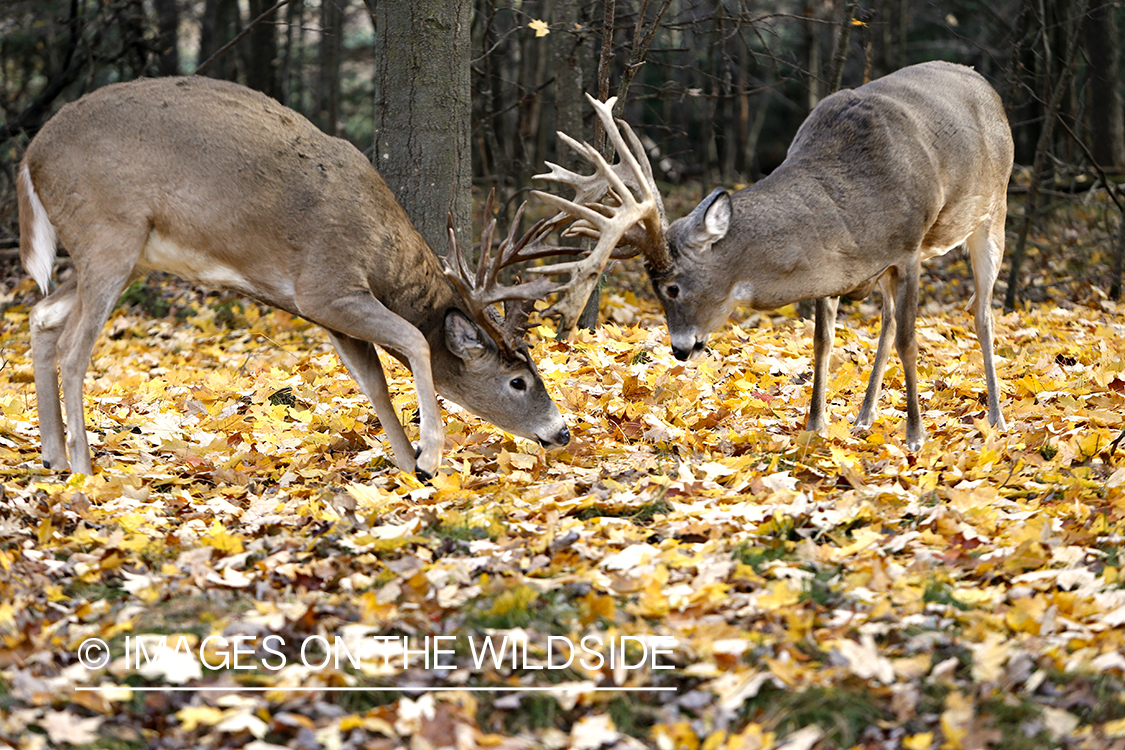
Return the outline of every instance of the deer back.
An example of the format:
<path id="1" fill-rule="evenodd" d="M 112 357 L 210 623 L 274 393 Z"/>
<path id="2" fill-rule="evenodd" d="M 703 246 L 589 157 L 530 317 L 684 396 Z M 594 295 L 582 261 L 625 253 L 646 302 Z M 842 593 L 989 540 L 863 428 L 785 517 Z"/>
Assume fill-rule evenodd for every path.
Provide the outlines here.
<path id="1" fill-rule="evenodd" d="M 151 79 L 104 87 L 63 108 L 36 136 L 24 158 L 37 194 L 76 263 L 82 263 L 86 226 L 104 224 L 108 214 L 122 221 L 146 221 L 153 230 L 138 262 L 139 270 L 160 270 L 215 287 L 233 289 L 301 315 L 293 296 L 293 280 L 302 274 L 331 273 L 348 285 L 365 285 L 394 312 L 412 320 L 439 301 L 452 302 L 453 292 L 442 278 L 440 266 L 378 173 L 351 143 L 324 134 L 306 119 L 268 97 L 235 84 L 197 77 Z"/>
<path id="2" fill-rule="evenodd" d="M 340 301 L 367 295 L 423 333 L 436 390 L 515 434 L 538 438 L 565 432 L 561 418 L 527 353 L 499 345 L 465 312 L 468 308 L 380 175 L 352 143 L 324 134 L 305 118 L 267 96 L 235 84 L 201 77 L 142 79 L 103 87 L 60 109 L 29 145 L 23 163 L 28 201 L 37 200 L 73 259 L 80 280 L 85 268 L 103 263 L 107 245 L 138 255 L 114 261 L 132 263 L 133 278 L 158 269 L 213 288 L 234 290 L 338 331 Z M 46 292 L 55 247 L 26 238 L 20 256 Z M 409 366 L 418 363 L 417 352 L 402 351 L 386 341 L 374 341 Z M 123 233 L 144 235 L 134 251 L 128 244 L 104 241 Z"/>
<path id="3" fill-rule="evenodd" d="M 719 189 L 691 213 L 668 227 L 668 244 L 675 263 L 670 273 L 653 275 L 653 285 L 668 314 L 670 330 L 690 328 L 704 334 L 722 324 L 738 301 L 767 310 L 804 299 L 845 295 L 870 286 L 883 271 L 920 251 L 923 259 L 945 252 L 961 243 L 1005 197 L 1012 161 L 1012 142 L 1001 100 L 984 78 L 965 66 L 935 62 L 912 66 L 855 89 L 837 92 L 821 101 L 799 129 L 782 165 L 761 181 L 730 196 Z"/>

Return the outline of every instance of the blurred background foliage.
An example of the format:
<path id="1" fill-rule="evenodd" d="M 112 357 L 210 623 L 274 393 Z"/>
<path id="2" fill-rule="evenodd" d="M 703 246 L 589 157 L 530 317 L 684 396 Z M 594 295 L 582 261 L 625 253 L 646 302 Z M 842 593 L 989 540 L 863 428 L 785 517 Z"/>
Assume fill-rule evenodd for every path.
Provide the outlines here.
<path id="1" fill-rule="evenodd" d="M 0 9 L 0 253 L 14 259 L 17 237 L 14 178 L 23 147 L 58 107 L 101 85 L 142 76 L 194 73 L 205 62 L 203 74 L 235 80 L 269 94 L 374 156 L 379 107 L 396 107 L 398 92 L 380 91 L 379 65 L 391 55 L 413 54 L 387 29 L 396 14 L 410 15 L 415 23 L 442 24 L 431 5 L 458 6 L 471 20 L 471 48 L 463 55 L 471 73 L 471 138 L 464 159 L 470 165 L 475 195 L 495 186 L 509 212 L 547 160 L 566 162 L 554 131 L 594 138 L 594 122 L 580 92 L 623 96 L 625 116 L 643 135 L 662 183 L 692 200 L 719 184 L 734 189 L 762 177 L 779 164 L 797 127 L 817 101 L 839 87 L 852 87 L 912 63 L 939 58 L 974 66 L 994 84 L 1007 105 L 1017 145 L 1008 259 L 1008 306 L 1016 303 L 1021 259 L 1069 244 L 1043 235 L 1057 211 L 1080 209 L 1094 228 L 1076 263 L 1083 280 L 1116 297 L 1120 287 L 1123 198 L 1116 187 L 1125 160 L 1120 41 L 1122 3 L 1102 0 L 779 0 L 770 3 L 747 0 L 482 0 L 380 4 L 378 0 L 61 0 L 7 0 Z M 424 91 L 417 95 L 441 107 L 443 91 Z"/>

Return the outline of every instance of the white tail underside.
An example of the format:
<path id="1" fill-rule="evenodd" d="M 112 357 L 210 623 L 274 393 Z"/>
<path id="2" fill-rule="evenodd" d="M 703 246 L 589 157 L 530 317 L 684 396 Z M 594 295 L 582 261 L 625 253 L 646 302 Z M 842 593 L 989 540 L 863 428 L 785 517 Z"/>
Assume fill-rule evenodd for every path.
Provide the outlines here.
<path id="1" fill-rule="evenodd" d="M 49 292 L 50 279 L 57 252 L 58 235 L 55 228 L 51 223 L 43 206 L 34 188 L 27 166 L 23 165 L 18 176 L 23 183 L 32 211 L 31 236 L 32 256 L 25 260 L 25 267 L 45 295 Z"/>

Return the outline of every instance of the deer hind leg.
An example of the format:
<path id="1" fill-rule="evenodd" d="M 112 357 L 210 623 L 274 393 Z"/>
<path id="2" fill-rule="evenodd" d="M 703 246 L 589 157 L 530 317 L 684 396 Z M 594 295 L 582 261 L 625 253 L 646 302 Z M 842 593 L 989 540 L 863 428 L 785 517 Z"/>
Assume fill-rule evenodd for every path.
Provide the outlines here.
<path id="1" fill-rule="evenodd" d="M 392 449 L 396 465 L 401 470 L 411 473 L 414 469 L 414 449 L 397 416 L 390 397 L 384 371 L 375 347 L 371 343 L 329 330 L 328 334 L 345 366 L 373 405 Z"/>
<path id="2" fill-rule="evenodd" d="M 988 413 L 989 423 L 999 429 L 1005 429 L 1005 424 L 1000 405 L 1000 388 L 995 367 L 994 355 L 992 301 L 993 288 L 998 275 L 1004 247 L 1004 233 L 1006 206 L 1001 202 L 992 216 L 972 233 L 966 241 L 974 274 L 974 295 L 970 303 L 973 309 L 976 332 L 983 359 L 988 397 Z"/>
<path id="3" fill-rule="evenodd" d="M 915 328 L 919 293 L 920 260 L 916 252 L 908 265 L 898 268 L 903 277 L 898 279 L 895 342 L 902 365 L 905 389 L 906 405 L 906 445 L 909 450 L 916 451 L 920 449 L 925 441 L 926 433 L 921 421 L 917 382 L 917 365 L 918 347 Z"/>
<path id="4" fill-rule="evenodd" d="M 898 280 L 897 271 L 892 268 L 882 275 L 878 282 L 882 299 L 882 318 L 876 354 L 863 403 L 857 415 L 853 430 L 857 432 L 870 429 L 877 415 L 877 407 L 886 367 L 891 351 L 891 343 L 896 333 L 896 303 Z"/>
<path id="5" fill-rule="evenodd" d="M 60 470 L 69 469 L 59 391 L 58 368 L 59 355 L 58 342 L 76 301 L 77 277 L 72 276 L 53 292 L 34 306 L 29 317 L 32 355 L 38 419 L 41 441 L 42 461 L 45 468 Z"/>
<path id="6" fill-rule="evenodd" d="M 835 324 L 839 301 L 839 297 L 826 297 L 815 300 L 814 353 L 814 365 L 812 393 L 806 427 L 810 431 L 818 431 L 826 427 L 826 395 L 829 364 L 834 341 Z"/>
<path id="7" fill-rule="evenodd" d="M 58 341 L 57 347 L 66 412 L 67 442 L 71 471 L 90 475 L 92 471 L 91 455 L 86 433 L 83 406 L 83 383 L 97 336 L 107 320 L 116 302 L 130 281 L 138 275 L 135 270 L 137 262 L 149 232 L 146 224 L 125 227 L 104 225 L 98 228 L 96 236 L 71 251 L 75 259 L 77 283 L 74 302 Z"/>

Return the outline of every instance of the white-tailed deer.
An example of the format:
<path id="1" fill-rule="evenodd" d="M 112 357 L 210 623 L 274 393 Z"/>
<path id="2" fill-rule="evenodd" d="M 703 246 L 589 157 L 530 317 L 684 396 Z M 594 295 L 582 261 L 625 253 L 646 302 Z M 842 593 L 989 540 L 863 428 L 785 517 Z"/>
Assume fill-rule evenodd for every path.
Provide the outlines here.
<path id="1" fill-rule="evenodd" d="M 30 316 L 33 363 L 44 466 L 91 474 L 92 465 L 83 412 L 83 381 L 96 338 L 125 286 L 154 269 L 215 288 L 234 290 L 322 325 L 352 376 L 373 404 L 400 468 L 430 477 L 438 468 L 445 436 L 435 391 L 512 433 L 555 447 L 569 442 L 568 427 L 547 392 L 518 329 L 527 320 L 526 308 L 500 318 L 493 303 L 530 299 L 562 288 L 544 280 L 507 287 L 496 285 L 496 268 L 538 251 L 542 226 L 516 241 L 510 234 L 492 263 L 485 256 L 475 279 L 455 246 L 454 268 L 443 269 L 371 163 L 349 142 L 327 136 L 300 115 L 265 96 L 235 84 L 195 77 L 141 80 L 104 87 L 61 109 L 28 145 L 18 177 L 22 264 L 47 293 L 59 239 L 72 257 L 76 272 L 34 307 Z M 407 365 L 415 378 L 420 419 L 417 452 L 394 412 L 375 344 Z M 59 368 L 67 415 L 65 436 L 59 396 Z M 493 222 L 487 230 L 484 256 L 491 243 Z"/>
<path id="2" fill-rule="evenodd" d="M 620 242 L 632 248 L 590 254 L 586 273 L 596 275 L 610 258 L 644 253 L 652 285 L 665 310 L 675 357 L 685 360 L 702 352 L 709 333 L 724 323 L 737 303 L 768 310 L 805 299 L 815 299 L 814 374 L 807 429 L 818 430 L 825 426 L 826 380 L 839 297 L 864 298 L 878 282 L 883 296 L 882 326 L 871 377 L 854 426 L 864 430 L 872 425 L 892 337 L 902 362 L 906 395 L 906 446 L 917 451 L 925 440 L 917 396 L 915 320 L 917 313 L 920 263 L 966 243 L 974 274 L 973 313 L 987 382 L 989 423 L 1004 428 L 994 361 L 991 297 L 1003 253 L 1007 186 L 1013 163 L 1013 143 L 1002 101 L 985 79 L 968 67 L 942 62 L 913 65 L 856 89 L 837 92 L 820 102 L 799 129 L 783 163 L 765 179 L 732 195 L 718 188 L 688 215 L 668 226 L 647 159 L 630 127 L 622 121 L 628 144 L 614 123 L 611 100 L 603 104 L 591 99 L 622 160 L 611 167 L 589 146 L 559 135 L 597 167 L 594 175 L 581 176 L 550 163 L 550 174 L 536 176 L 575 188 L 573 201 L 538 192 L 539 197 L 580 220 L 567 231 L 598 237 L 605 217 L 638 194 L 649 210 L 643 222 L 627 231 Z"/>

